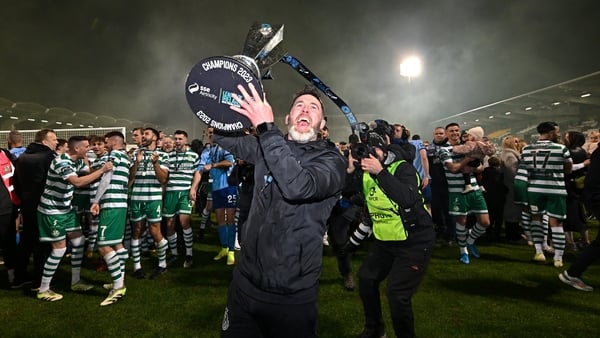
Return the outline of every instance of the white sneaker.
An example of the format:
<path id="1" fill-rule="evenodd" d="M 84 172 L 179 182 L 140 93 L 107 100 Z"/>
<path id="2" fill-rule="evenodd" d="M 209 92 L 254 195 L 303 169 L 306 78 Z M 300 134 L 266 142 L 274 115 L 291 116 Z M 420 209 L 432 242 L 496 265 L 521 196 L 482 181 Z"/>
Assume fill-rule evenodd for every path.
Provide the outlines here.
<path id="1" fill-rule="evenodd" d="M 559 274 L 558 276 L 561 281 L 566 284 L 569 285 L 578 290 L 590 292 L 593 291 L 593 287 L 589 285 L 586 284 L 582 279 L 575 277 L 570 276 L 566 270 Z"/>
<path id="2" fill-rule="evenodd" d="M 328 246 L 330 245 L 328 241 L 328 236 L 327 232 L 326 232 L 323 238 L 323 244 L 324 246 Z"/>

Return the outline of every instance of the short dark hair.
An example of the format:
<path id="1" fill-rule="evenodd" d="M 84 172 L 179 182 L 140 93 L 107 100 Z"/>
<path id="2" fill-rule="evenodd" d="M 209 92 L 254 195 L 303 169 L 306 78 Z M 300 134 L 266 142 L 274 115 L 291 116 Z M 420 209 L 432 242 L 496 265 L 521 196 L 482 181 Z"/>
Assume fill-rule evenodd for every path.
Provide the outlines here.
<path id="1" fill-rule="evenodd" d="M 110 131 L 112 132 L 108 132 L 105 136 L 105 138 L 118 137 L 124 140 L 125 138 L 123 134 L 119 131 Z"/>
<path id="2" fill-rule="evenodd" d="M 150 127 L 146 127 L 145 129 L 144 127 L 144 131 L 150 130 L 157 138 L 158 140 L 159 136 L 159 131 L 158 131 L 155 129 Z"/>
<path id="3" fill-rule="evenodd" d="M 23 139 L 23 137 L 21 133 L 17 130 L 12 130 L 8 133 L 7 140 L 9 147 L 11 146 L 18 145 L 22 145 Z"/>
<path id="4" fill-rule="evenodd" d="M 492 157 L 489 157 L 488 162 L 489 166 L 496 167 L 501 165 L 501 161 L 498 157 L 494 156 L 490 156 Z"/>
<path id="5" fill-rule="evenodd" d="M 68 147 L 73 150 L 76 144 L 77 144 L 84 141 L 88 141 L 88 137 L 84 136 L 71 136 L 68 140 Z"/>
<path id="6" fill-rule="evenodd" d="M 451 127 L 456 126 L 460 128 L 460 125 L 458 123 L 452 122 L 448 124 L 447 124 L 444 129 L 446 130 Z"/>
<path id="7" fill-rule="evenodd" d="M 315 86 L 309 85 L 305 85 L 302 89 L 296 92 L 293 97 L 292 102 L 290 108 L 294 103 L 298 97 L 305 95 L 311 95 L 318 99 L 320 103 L 322 111 L 324 117 L 324 106 L 320 95 L 318 90 Z"/>
<path id="8" fill-rule="evenodd" d="M 176 130 L 173 135 L 178 135 L 176 134 L 183 135 L 187 138 L 188 136 L 187 132 L 183 130 Z"/>
<path id="9" fill-rule="evenodd" d="M 41 143 L 47 136 L 49 132 L 55 133 L 54 130 L 50 129 L 42 129 L 37 132 L 36 133 L 34 137 L 34 142 L 37 143 Z"/>
<path id="10" fill-rule="evenodd" d="M 536 129 L 537 129 L 537 131 L 540 135 L 548 133 L 555 130 L 556 126 L 558 126 L 559 125 L 554 122 L 550 121 L 546 121 L 539 124 Z"/>
<path id="11" fill-rule="evenodd" d="M 90 135 L 88 138 L 90 144 L 97 143 L 95 142 L 100 142 L 105 143 L 105 137 L 100 136 L 96 135 Z"/>

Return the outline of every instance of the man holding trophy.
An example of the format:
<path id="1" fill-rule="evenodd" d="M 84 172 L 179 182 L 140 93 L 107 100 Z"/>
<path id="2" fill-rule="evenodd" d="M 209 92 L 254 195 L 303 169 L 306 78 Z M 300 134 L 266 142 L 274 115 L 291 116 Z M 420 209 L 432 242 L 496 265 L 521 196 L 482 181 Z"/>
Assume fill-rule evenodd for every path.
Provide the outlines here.
<path id="1" fill-rule="evenodd" d="M 247 117 L 256 128 L 257 136 L 234 137 L 221 135 L 215 136 L 216 142 L 238 156 L 255 165 L 255 192 L 249 216 L 243 228 L 244 247 L 234 273 L 222 328 L 222 337 L 257 337 L 261 336 L 316 337 L 318 315 L 316 302 L 322 259 L 322 240 L 327 219 L 338 198 L 345 176 L 346 162 L 335 148 L 324 141 L 317 139 L 318 132 L 324 124 L 322 104 L 314 87 L 308 87 L 297 93 L 286 119 L 288 134 L 284 136 L 273 122 L 273 113 L 269 104 L 260 97 L 254 86 L 249 84 L 250 94 L 240 84 L 239 89 L 243 95 L 239 107 L 232 106 L 233 110 Z"/>
<path id="2" fill-rule="evenodd" d="M 236 262 L 222 325 L 222 337 L 316 337 L 318 317 L 317 304 L 318 283 L 322 262 L 322 240 L 327 219 L 339 196 L 346 174 L 346 161 L 333 146 L 316 137 L 325 124 L 322 101 L 315 87 L 307 86 L 295 95 L 289 113 L 286 117 L 287 135 L 283 134 L 274 123 L 274 115 L 258 81 L 260 69 L 271 67 L 267 59 L 277 62 L 281 57 L 282 48 L 279 44 L 283 27 L 278 30 L 269 25 L 256 25 L 250 30 L 244 51 L 245 55 L 233 58 L 215 57 L 203 60 L 190 71 L 186 85 L 188 101 L 197 116 L 215 129 L 214 141 L 240 158 L 254 165 L 254 196 L 248 218 L 243 227 L 244 248 Z M 256 135 L 247 135 L 241 131 L 250 127 L 256 128 Z M 203 105 L 199 98 L 209 102 Z"/>

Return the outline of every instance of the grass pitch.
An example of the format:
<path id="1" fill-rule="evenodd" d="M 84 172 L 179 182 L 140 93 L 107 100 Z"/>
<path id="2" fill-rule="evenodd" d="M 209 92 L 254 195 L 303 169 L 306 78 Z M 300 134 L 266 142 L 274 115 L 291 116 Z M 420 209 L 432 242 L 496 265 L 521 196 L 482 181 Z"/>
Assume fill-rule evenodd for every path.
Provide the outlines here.
<path id="1" fill-rule="evenodd" d="M 562 269 L 555 269 L 550 262 L 545 265 L 532 263 L 533 249 L 529 246 L 486 242 L 483 237 L 478 244 L 482 258 L 472 258 L 469 266 L 458 263 L 458 248 L 437 246 L 425 278 L 413 300 L 417 335 L 424 337 L 595 337 L 600 333 L 600 264 L 592 265 L 584 275 L 586 282 L 596 287 L 595 292 L 581 292 L 561 283 L 556 276 Z M 53 290 L 64 295 L 63 300 L 51 303 L 39 302 L 29 290 L 9 290 L 4 271 L 0 273 L 0 337 L 219 337 L 221 324 L 232 267 L 226 266 L 225 260 L 215 262 L 212 258 L 218 250 L 216 231 L 210 231 L 205 240 L 195 244 L 194 265 L 191 269 L 182 269 L 182 258 L 157 280 L 137 280 L 130 275 L 126 277 L 127 295 L 116 304 L 106 307 L 98 306 L 108 293 L 101 288 L 103 283 L 110 282 L 108 272 L 96 272 L 91 262 L 84 260 L 83 279 L 98 286 L 88 293 L 70 292 L 70 262 L 64 258 L 52 284 Z M 337 269 L 335 258 L 330 248 L 325 248 L 323 269 L 320 283 L 319 306 L 320 318 L 319 337 L 355 337 L 360 333 L 364 322 L 361 303 L 357 292 L 344 291 Z M 381 289 L 388 338 L 394 336 L 387 306 L 385 283 Z M 353 268 L 356 273 L 369 243 L 365 243 L 353 259 Z M 156 257 L 142 260 L 145 271 L 151 271 L 156 265 Z M 569 266 L 576 254 L 568 251 L 565 257 L 565 268 Z M 131 273 L 131 262 L 126 272 Z M 593 225 L 594 235 L 598 225 Z"/>

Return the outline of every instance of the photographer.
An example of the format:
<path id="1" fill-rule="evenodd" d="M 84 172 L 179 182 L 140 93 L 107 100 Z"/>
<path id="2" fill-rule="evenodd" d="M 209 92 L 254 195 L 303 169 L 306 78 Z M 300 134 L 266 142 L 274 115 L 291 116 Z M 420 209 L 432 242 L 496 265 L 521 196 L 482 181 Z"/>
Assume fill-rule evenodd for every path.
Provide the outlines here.
<path id="1" fill-rule="evenodd" d="M 431 257 L 435 239 L 435 234 L 432 219 L 425 206 L 419 189 L 420 178 L 412 163 L 403 159 L 386 145 L 385 138 L 389 144 L 389 133 L 385 132 L 383 136 L 373 131 L 367 131 L 363 137 L 364 143 L 360 152 L 354 151 L 350 157 L 350 163 L 347 171 L 353 178 L 362 180 L 363 192 L 373 226 L 374 241 L 369 248 L 369 252 L 358 273 L 359 283 L 359 291 L 363 305 L 366 323 L 361 337 L 381 337 L 385 335 L 379 290 L 380 283 L 388 276 L 388 299 L 395 332 L 398 337 L 411 337 L 415 335 L 411 299 L 422 279 Z M 355 161 L 354 156 L 363 157 Z"/>

